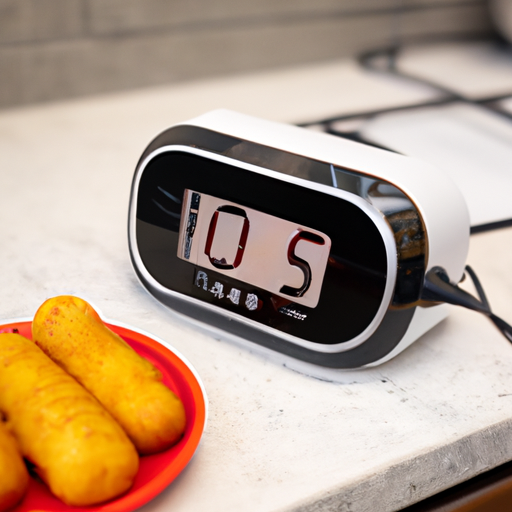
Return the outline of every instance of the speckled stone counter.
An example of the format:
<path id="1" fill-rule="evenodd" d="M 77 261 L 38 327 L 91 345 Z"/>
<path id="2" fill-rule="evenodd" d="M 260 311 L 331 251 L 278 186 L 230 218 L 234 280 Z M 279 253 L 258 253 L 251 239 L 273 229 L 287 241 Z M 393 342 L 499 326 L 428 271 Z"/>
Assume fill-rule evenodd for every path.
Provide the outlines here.
<path id="1" fill-rule="evenodd" d="M 175 316 L 154 299 L 141 287 L 130 264 L 127 245 L 127 211 L 131 180 L 138 157 L 152 137 L 171 124 L 213 108 L 224 107 L 281 121 L 298 122 L 343 112 L 416 101 L 432 96 L 429 91 L 358 71 L 352 63 L 339 62 L 303 68 L 168 87 L 0 112 L 0 318 L 7 319 L 31 316 L 42 301 L 55 294 L 73 293 L 91 301 L 106 318 L 132 325 L 160 337 L 184 354 L 200 374 L 210 402 L 208 423 L 198 451 L 184 471 L 165 491 L 140 509 L 145 512 L 235 511 L 256 512 L 299 511 L 395 511 L 512 459 L 512 347 L 489 322 L 478 314 L 454 308 L 448 318 L 392 361 L 373 369 L 340 373 L 335 382 L 319 381 L 278 365 L 227 340 L 217 340 Z M 473 236 L 468 261 L 478 272 L 496 312 L 512 320 L 512 228 Z"/>

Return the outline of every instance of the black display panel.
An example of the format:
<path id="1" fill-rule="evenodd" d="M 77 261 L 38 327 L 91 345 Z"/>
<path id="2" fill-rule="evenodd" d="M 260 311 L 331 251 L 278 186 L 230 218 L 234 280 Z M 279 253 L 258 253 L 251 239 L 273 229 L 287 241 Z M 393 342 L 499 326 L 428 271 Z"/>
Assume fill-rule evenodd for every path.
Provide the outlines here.
<path id="1" fill-rule="evenodd" d="M 387 262 L 384 241 L 373 221 L 357 206 L 346 200 L 186 152 L 170 151 L 157 156 L 148 163 L 141 176 L 138 189 L 136 217 L 136 242 L 142 262 L 154 279 L 167 288 L 300 338 L 320 344 L 335 344 L 350 340 L 363 332 L 373 320 L 381 304 L 386 284 Z M 178 257 L 179 233 L 184 199 L 187 190 L 196 191 L 292 223 L 305 226 L 328 236 L 331 243 L 318 303 L 315 307 L 310 307 L 246 282 L 232 278 L 228 274 L 198 266 Z M 267 272 L 264 266 L 254 272 Z"/>

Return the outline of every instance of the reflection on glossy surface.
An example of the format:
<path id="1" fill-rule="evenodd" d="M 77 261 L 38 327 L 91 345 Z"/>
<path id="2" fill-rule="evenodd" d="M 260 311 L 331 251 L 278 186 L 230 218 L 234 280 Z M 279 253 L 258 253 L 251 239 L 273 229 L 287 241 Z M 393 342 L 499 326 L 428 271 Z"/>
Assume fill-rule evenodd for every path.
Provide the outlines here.
<path id="1" fill-rule="evenodd" d="M 427 246 L 424 227 L 421 217 L 412 201 L 398 188 L 386 182 L 354 173 L 343 169 L 335 168 L 331 166 L 334 186 L 351 192 L 365 199 L 382 213 L 393 231 L 397 250 L 397 282 L 394 297 L 392 302 L 393 306 L 405 306 L 414 304 L 419 300 L 426 266 Z"/>

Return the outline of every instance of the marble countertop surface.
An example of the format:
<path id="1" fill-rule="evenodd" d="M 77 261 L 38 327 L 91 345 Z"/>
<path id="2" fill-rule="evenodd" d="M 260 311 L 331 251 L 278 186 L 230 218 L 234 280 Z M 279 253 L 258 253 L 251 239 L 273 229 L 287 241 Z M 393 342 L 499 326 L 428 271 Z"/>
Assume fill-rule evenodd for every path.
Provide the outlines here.
<path id="1" fill-rule="evenodd" d="M 217 340 L 171 313 L 148 294 L 138 282 L 130 262 L 127 244 L 127 213 L 131 181 L 138 158 L 151 139 L 169 125 L 221 106 L 279 121 L 301 122 L 341 113 L 420 101 L 436 96 L 430 89 L 363 72 L 352 62 L 339 61 L 298 68 L 204 81 L 0 111 L 0 318 L 7 319 L 31 316 L 47 297 L 73 293 L 91 301 L 105 318 L 125 323 L 158 336 L 182 352 L 200 374 L 209 400 L 209 417 L 203 439 L 192 461 L 167 489 L 140 509 L 144 512 L 227 511 L 263 512 L 364 511 L 395 511 L 512 459 L 512 347 L 485 317 L 465 310 L 452 308 L 449 317 L 393 360 L 373 369 L 340 373 L 336 383 L 322 381 L 294 372 L 226 340 Z M 512 228 L 472 236 L 468 261 L 480 276 L 496 313 L 512 320 Z"/>

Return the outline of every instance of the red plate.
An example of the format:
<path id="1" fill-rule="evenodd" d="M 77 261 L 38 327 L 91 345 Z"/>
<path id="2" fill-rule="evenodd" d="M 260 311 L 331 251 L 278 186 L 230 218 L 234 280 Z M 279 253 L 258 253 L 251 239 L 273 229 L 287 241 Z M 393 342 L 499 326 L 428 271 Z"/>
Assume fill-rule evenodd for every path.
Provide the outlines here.
<path id="1" fill-rule="evenodd" d="M 90 512 L 130 512 L 140 507 L 152 499 L 169 485 L 185 467 L 192 457 L 199 443 L 205 426 L 207 405 L 204 391 L 194 369 L 177 354 L 151 337 L 124 327 L 107 323 L 110 328 L 119 335 L 138 353 L 153 363 L 163 374 L 163 382 L 179 396 L 185 407 L 187 418 L 187 427 L 183 438 L 179 443 L 168 450 L 160 453 L 141 457 L 139 471 L 132 487 L 127 493 L 113 500 L 91 507 L 74 507 L 66 505 L 52 495 L 46 486 L 36 479 L 31 479 L 27 493 L 20 505 L 14 508 L 11 512 L 67 512 L 73 511 Z M 16 328 L 21 335 L 31 339 L 31 321 L 18 321 L 0 325 L 0 332 L 11 332 Z"/>

